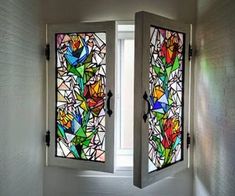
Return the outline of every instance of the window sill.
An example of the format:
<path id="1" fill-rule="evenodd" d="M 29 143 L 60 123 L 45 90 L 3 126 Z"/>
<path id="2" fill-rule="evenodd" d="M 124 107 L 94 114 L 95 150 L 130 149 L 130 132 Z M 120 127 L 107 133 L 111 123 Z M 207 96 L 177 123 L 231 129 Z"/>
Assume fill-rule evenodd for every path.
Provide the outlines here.
<path id="1" fill-rule="evenodd" d="M 131 167 L 120 167 L 116 168 L 116 169 L 114 173 L 101 172 L 95 171 L 78 171 L 77 175 L 78 177 L 95 178 L 132 178 L 133 176 L 133 168 Z"/>

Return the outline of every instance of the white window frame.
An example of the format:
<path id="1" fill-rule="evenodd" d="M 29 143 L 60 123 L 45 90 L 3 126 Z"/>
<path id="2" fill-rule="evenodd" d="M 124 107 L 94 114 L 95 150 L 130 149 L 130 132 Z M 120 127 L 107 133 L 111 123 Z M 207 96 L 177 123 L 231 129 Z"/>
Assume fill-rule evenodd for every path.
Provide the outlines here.
<path id="1" fill-rule="evenodd" d="M 134 171 L 134 185 L 142 188 L 151 184 L 166 177 L 171 176 L 180 171 L 188 167 L 187 133 L 189 129 L 189 107 L 188 107 L 190 98 L 189 91 L 189 67 L 188 54 L 189 38 L 190 26 L 159 16 L 145 12 L 137 12 L 135 19 L 135 86 L 134 90 L 136 99 L 134 101 Z M 184 145 L 183 149 L 183 154 L 184 160 L 173 164 L 163 169 L 148 173 L 148 118 L 145 124 L 143 120 L 143 115 L 147 108 L 146 104 L 143 98 L 144 92 L 149 92 L 149 55 L 150 33 L 150 26 L 152 25 L 185 33 L 185 67 L 184 96 L 184 126 L 183 128 L 184 132 L 183 141 Z"/>
<path id="2" fill-rule="evenodd" d="M 64 167 L 75 168 L 79 170 L 89 170 L 109 172 L 114 172 L 114 145 L 113 147 L 114 139 L 114 113 L 110 117 L 106 113 L 105 122 L 106 129 L 105 140 L 105 162 L 98 162 L 83 160 L 69 159 L 57 157 L 55 156 L 56 152 L 55 147 L 55 123 L 56 125 L 55 118 L 56 102 L 55 96 L 56 90 L 56 78 L 55 71 L 56 67 L 55 62 L 55 34 L 58 33 L 85 32 L 106 32 L 106 45 L 107 49 L 106 58 L 106 94 L 110 89 L 114 95 L 111 99 L 111 110 L 114 112 L 115 88 L 115 47 L 116 43 L 115 28 L 115 21 L 110 21 L 108 22 L 87 23 L 67 24 L 48 25 L 48 38 L 50 46 L 50 53 L 51 55 L 48 68 L 48 105 L 49 103 L 48 112 L 48 125 L 51 132 L 51 143 L 49 148 L 48 163 L 49 166 L 59 166 Z M 108 104 L 106 102 L 105 106 Z"/>
<path id="3" fill-rule="evenodd" d="M 116 161 L 115 161 L 117 164 L 118 160 L 117 159 L 123 158 L 127 163 L 130 159 L 132 160 L 132 164 L 124 164 L 121 166 L 116 164 L 116 171 L 117 170 L 133 170 L 133 152 L 134 148 L 130 149 L 125 149 L 121 147 L 122 138 L 121 121 L 121 105 L 122 107 L 121 98 L 121 67 L 123 66 L 123 62 L 121 62 L 123 58 L 124 46 L 124 40 L 134 40 L 134 29 L 130 29 L 126 30 L 126 29 L 119 31 L 118 29 L 118 25 L 122 25 L 124 26 L 129 25 L 134 27 L 134 21 L 118 21 L 117 24 L 117 46 L 118 54 L 117 58 L 116 79 L 116 96 L 117 94 L 116 101 L 116 119 L 115 117 L 116 124 L 115 129 L 116 135 L 115 133 L 116 151 L 116 157 L 115 155 Z"/>

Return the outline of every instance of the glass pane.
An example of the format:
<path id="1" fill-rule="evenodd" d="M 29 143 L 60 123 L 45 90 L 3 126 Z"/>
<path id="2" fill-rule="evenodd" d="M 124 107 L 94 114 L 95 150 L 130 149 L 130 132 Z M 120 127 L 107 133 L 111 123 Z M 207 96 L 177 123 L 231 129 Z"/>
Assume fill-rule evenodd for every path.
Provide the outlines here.
<path id="1" fill-rule="evenodd" d="M 133 108 L 134 96 L 133 98 L 134 92 L 134 44 L 134 40 L 124 40 L 123 55 L 123 59 L 121 70 L 121 149 L 133 149 Z"/>
<path id="2" fill-rule="evenodd" d="M 150 67 L 149 78 L 150 102 L 151 108 L 149 122 L 149 164 L 148 171 L 150 172 L 164 168 L 177 162 L 183 160 L 183 86 L 184 64 L 184 35 L 185 34 L 165 29 L 152 26 L 150 28 Z"/>
<path id="3" fill-rule="evenodd" d="M 56 56 L 57 88 L 56 107 L 57 113 L 56 118 L 56 126 L 57 130 L 56 135 L 56 156 L 65 158 L 89 160 L 94 161 L 105 162 L 105 95 L 106 91 L 105 87 L 106 81 L 106 33 L 60 33 L 55 35 L 56 41 Z"/>

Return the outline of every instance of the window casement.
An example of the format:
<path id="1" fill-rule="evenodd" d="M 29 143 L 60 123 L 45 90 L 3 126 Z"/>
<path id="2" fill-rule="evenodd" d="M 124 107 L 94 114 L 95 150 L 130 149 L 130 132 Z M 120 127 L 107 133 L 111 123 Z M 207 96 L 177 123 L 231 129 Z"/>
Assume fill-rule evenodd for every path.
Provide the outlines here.
<path id="1" fill-rule="evenodd" d="M 113 113 L 114 107 L 114 101 L 113 97 L 115 76 L 115 22 L 102 22 L 98 23 L 87 23 L 73 24 L 49 25 L 49 34 L 51 57 L 49 69 L 49 128 L 51 131 L 51 143 L 48 160 L 49 165 L 65 166 L 80 169 L 84 169 L 113 172 L 114 168 L 114 149 L 113 145 L 114 139 L 114 117 Z"/>
<path id="2" fill-rule="evenodd" d="M 142 188 L 186 168 L 188 164 L 187 133 L 189 128 L 189 60 L 187 54 L 189 50 L 189 25 L 182 24 L 147 12 L 137 12 L 135 18 L 135 38 L 133 42 L 133 35 L 127 33 L 131 38 L 116 38 L 116 22 L 105 22 L 72 24 L 50 25 L 48 33 L 50 46 L 49 77 L 48 86 L 49 104 L 48 115 L 51 138 L 48 160 L 49 165 L 68 167 L 83 170 L 89 170 L 109 172 L 114 172 L 114 145 L 117 140 L 114 130 L 121 126 L 122 112 L 124 108 L 120 108 L 118 119 L 113 116 L 118 113 L 114 111 L 116 93 L 121 91 L 125 86 L 116 77 L 116 83 L 120 82 L 115 89 L 115 64 L 116 50 L 126 44 L 134 45 L 134 82 L 133 86 L 134 90 L 133 103 L 134 111 L 128 115 L 133 116 L 134 143 L 133 176 L 134 185 Z M 128 154 L 128 137 L 125 143 L 120 143 L 117 154 Z M 119 132 L 119 139 L 123 133 Z"/>
<path id="3" fill-rule="evenodd" d="M 189 109 L 188 105 L 189 99 L 189 62 L 187 54 L 189 45 L 189 25 L 181 24 L 165 18 L 144 12 L 140 12 L 136 14 L 135 23 L 135 77 L 134 92 L 135 96 L 134 103 L 134 184 L 139 187 L 144 187 L 165 177 L 175 174 L 181 170 L 187 168 L 188 164 L 187 133 L 188 129 L 188 117 Z"/>

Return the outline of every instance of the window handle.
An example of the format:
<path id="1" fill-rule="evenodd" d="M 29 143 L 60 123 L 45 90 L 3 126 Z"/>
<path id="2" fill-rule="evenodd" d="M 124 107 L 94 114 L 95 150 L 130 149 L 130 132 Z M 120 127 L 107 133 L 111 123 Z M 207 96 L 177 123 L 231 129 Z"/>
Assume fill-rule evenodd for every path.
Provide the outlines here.
<path id="1" fill-rule="evenodd" d="M 107 98 L 108 96 L 107 101 L 107 113 L 109 116 L 110 117 L 111 116 L 113 112 L 110 108 L 110 100 L 113 95 L 110 89 L 108 93 L 107 94 Z"/>
<path id="2" fill-rule="evenodd" d="M 148 117 L 149 112 L 150 114 L 150 103 L 148 99 L 148 94 L 147 96 L 146 90 L 143 96 L 144 100 L 147 102 L 148 108 L 147 113 L 144 114 L 143 117 L 144 122 L 146 122 L 146 121 Z"/>

